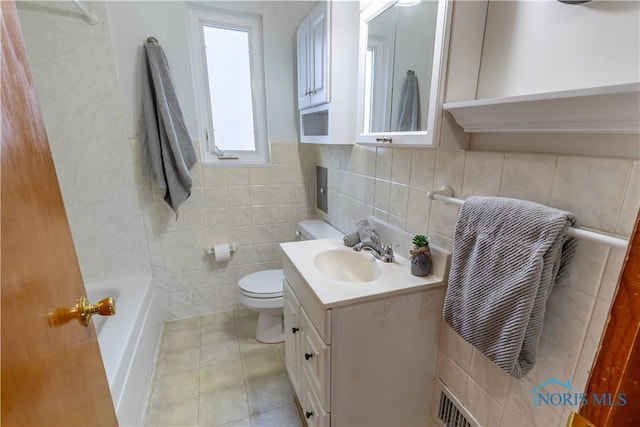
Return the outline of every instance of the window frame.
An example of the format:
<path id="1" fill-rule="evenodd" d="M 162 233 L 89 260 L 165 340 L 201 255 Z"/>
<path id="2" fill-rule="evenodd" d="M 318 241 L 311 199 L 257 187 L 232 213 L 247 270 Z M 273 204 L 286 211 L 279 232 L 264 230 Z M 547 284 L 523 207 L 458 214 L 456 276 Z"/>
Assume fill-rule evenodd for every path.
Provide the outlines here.
<path id="1" fill-rule="evenodd" d="M 270 147 L 268 135 L 264 63 L 264 54 L 262 16 L 257 14 L 241 13 L 214 8 L 206 8 L 189 6 L 190 46 L 192 72 L 193 76 L 199 139 L 200 143 L 201 163 L 205 166 L 218 166 L 223 167 L 266 166 L 270 165 Z M 244 31 L 248 32 L 254 134 L 256 146 L 256 151 L 226 150 L 238 155 L 239 159 L 222 159 L 214 151 L 213 126 L 205 47 L 202 26 L 208 25 Z"/>

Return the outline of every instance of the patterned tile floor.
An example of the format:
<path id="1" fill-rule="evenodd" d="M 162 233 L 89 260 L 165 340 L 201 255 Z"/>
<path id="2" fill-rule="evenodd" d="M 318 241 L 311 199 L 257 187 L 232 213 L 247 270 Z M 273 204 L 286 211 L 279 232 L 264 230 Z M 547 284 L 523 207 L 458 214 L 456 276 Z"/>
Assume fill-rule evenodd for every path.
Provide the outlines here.
<path id="1" fill-rule="evenodd" d="M 253 337 L 257 320 L 257 313 L 244 309 L 232 311 L 184 320 L 168 322 L 165 328 L 146 418 L 145 426 L 186 426 L 303 427 L 303 423 L 299 417 L 293 394 L 284 365 L 284 344 L 262 344 Z"/>

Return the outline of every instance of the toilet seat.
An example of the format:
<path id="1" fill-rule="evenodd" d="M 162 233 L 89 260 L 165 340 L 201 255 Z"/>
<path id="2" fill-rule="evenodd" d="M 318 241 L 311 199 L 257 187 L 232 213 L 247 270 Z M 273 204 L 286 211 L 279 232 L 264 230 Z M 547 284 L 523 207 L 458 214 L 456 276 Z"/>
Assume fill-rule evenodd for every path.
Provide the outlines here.
<path id="1" fill-rule="evenodd" d="M 283 277 L 283 269 L 274 269 L 272 270 L 259 271 L 248 275 L 240 279 L 238 283 L 242 294 L 250 298 L 263 299 L 278 298 L 283 296 L 283 287 L 282 283 Z"/>

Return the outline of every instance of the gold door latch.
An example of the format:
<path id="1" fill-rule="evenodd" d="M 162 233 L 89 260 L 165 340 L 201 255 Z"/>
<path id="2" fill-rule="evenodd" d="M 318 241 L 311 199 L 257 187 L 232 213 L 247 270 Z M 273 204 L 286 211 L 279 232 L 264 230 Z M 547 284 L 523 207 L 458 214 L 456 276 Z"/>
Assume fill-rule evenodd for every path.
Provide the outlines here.
<path id="1" fill-rule="evenodd" d="M 60 326 L 76 318 L 82 325 L 87 326 L 90 324 L 92 316 L 96 314 L 104 316 L 112 316 L 116 314 L 115 300 L 111 297 L 105 298 L 95 304 L 90 304 L 84 296 L 77 300 L 75 307 L 71 308 L 59 308 L 55 309 L 49 313 L 49 324 L 52 326 Z"/>

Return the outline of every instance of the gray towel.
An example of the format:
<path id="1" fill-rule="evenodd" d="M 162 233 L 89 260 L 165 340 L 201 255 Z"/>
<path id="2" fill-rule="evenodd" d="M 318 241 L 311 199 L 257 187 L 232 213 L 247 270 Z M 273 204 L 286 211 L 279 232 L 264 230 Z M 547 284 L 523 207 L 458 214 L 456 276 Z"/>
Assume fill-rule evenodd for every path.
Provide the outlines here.
<path id="1" fill-rule="evenodd" d="M 359 238 L 359 242 L 355 242 L 357 243 L 368 242 L 374 244 L 379 244 L 379 240 L 377 234 L 376 236 L 375 231 L 371 226 L 367 219 L 360 219 L 356 224 L 358 234 Z"/>
<path id="2" fill-rule="evenodd" d="M 164 199 L 178 215 L 178 208 L 190 195 L 192 182 L 190 170 L 197 161 L 195 150 L 187 130 L 172 81 L 166 57 L 160 45 L 153 43 L 145 43 L 142 79 L 142 106 L 143 114 L 140 132 L 142 161 L 142 174 L 165 191 Z"/>
<path id="3" fill-rule="evenodd" d="M 457 220 L 451 270 L 443 313 L 444 320 L 459 334 L 505 371 L 517 379 L 524 376 L 534 367 L 542 325 L 546 301 L 555 282 L 566 275 L 575 254 L 576 240 L 566 236 L 566 228 L 576 225 L 576 218 L 571 213 L 525 201 L 494 197 L 470 197 L 464 202 Z"/>
<path id="4" fill-rule="evenodd" d="M 343 242 L 345 246 L 352 247 L 356 245 L 356 244 L 360 242 L 359 232 L 357 230 L 353 232 L 348 234 L 343 237 Z"/>
<path id="5" fill-rule="evenodd" d="M 409 70 L 402 88 L 399 114 L 398 119 L 397 131 L 416 131 L 420 130 L 420 100 L 417 75 L 416 76 L 414 71 Z"/>

